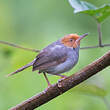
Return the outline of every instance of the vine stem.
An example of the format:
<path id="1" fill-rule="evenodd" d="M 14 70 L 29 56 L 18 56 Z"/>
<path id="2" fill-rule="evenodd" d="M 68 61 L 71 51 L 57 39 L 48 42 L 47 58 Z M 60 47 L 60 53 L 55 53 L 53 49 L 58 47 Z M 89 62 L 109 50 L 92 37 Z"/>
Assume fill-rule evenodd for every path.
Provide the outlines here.
<path id="1" fill-rule="evenodd" d="M 98 48 L 101 46 L 97 45 L 95 46 L 82 47 L 79 49 L 83 49 L 81 50 L 86 49 L 91 49 Z M 110 45 L 110 44 L 103 44 L 101 47 L 109 47 Z"/>
<path id="2" fill-rule="evenodd" d="M 102 35 L 101 28 L 101 24 L 99 23 L 97 23 L 98 36 L 99 43 L 99 47 L 103 47 L 102 40 Z"/>
<path id="3" fill-rule="evenodd" d="M 26 48 L 18 45 L 16 44 L 10 43 L 5 41 L 1 41 L 0 39 L 0 43 L 3 44 L 17 48 L 29 51 L 36 52 L 40 52 L 40 50 L 30 48 Z"/>

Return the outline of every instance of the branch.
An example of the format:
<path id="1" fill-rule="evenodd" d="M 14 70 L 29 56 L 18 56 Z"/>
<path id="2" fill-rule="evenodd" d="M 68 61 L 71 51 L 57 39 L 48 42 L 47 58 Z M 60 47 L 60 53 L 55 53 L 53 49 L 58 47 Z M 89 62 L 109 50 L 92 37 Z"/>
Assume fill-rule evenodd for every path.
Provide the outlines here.
<path id="1" fill-rule="evenodd" d="M 18 48 L 29 51 L 36 52 L 40 52 L 40 50 L 28 48 L 23 47 L 15 44 L 4 41 L 1 41 L 0 39 L 0 43 L 3 44 L 17 48 Z"/>
<path id="2" fill-rule="evenodd" d="M 87 66 L 80 71 L 70 76 L 63 80 L 62 80 L 48 88 L 42 92 L 28 99 L 20 104 L 19 104 L 9 110 L 32 110 L 44 104 L 58 96 L 72 88 L 84 81 L 88 79 L 90 77 L 94 75 L 105 68 L 109 66 L 110 66 L 110 51 L 103 56 L 97 60 Z"/>
<path id="3" fill-rule="evenodd" d="M 81 50 L 86 49 L 91 49 L 98 48 L 102 47 L 101 48 L 110 46 L 110 44 L 101 44 L 101 46 L 97 45 L 95 46 L 82 47 L 79 49 L 83 49 Z"/>

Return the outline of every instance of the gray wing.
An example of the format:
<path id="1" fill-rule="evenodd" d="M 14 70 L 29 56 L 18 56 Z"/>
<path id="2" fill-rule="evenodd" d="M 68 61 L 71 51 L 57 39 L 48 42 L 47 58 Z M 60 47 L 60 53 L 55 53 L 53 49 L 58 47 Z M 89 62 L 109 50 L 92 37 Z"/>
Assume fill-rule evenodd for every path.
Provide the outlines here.
<path id="1" fill-rule="evenodd" d="M 67 53 L 64 47 L 61 46 L 60 48 L 54 48 L 54 51 L 53 48 L 52 50 L 53 46 L 49 46 L 51 47 L 46 48 L 37 56 L 35 61 L 33 65 L 33 71 L 37 70 L 41 70 L 39 71 L 44 70 L 45 70 L 49 68 L 50 67 L 52 67 L 62 63 L 67 59 Z"/>

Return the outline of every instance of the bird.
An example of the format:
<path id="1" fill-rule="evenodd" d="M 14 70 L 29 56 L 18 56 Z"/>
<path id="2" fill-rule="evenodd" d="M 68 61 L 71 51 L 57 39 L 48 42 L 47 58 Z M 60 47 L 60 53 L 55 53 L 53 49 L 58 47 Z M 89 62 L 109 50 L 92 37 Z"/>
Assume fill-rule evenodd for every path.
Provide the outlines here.
<path id="1" fill-rule="evenodd" d="M 88 35 L 88 33 L 86 33 L 80 36 L 76 34 L 70 34 L 66 35 L 58 40 L 49 45 L 40 51 L 40 52 L 33 61 L 20 68 L 14 72 L 11 73 L 6 76 L 10 76 L 24 70 L 25 69 L 31 66 L 32 66 L 32 71 L 34 71 L 38 70 L 39 75 L 40 74 L 43 73 L 44 76 L 49 87 L 50 85 L 51 87 L 51 84 L 48 79 L 47 74 L 56 75 L 62 77 L 60 78 L 64 78 L 68 77 L 66 75 L 62 75 L 62 73 L 68 72 L 70 70 L 77 64 L 79 57 L 80 42 L 84 37 Z"/>

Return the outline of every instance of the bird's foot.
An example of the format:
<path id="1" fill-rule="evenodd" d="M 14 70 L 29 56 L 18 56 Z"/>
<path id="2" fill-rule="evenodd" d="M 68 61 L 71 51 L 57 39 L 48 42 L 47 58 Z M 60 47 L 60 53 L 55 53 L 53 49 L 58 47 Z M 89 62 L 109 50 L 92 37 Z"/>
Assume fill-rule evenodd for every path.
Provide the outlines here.
<path id="1" fill-rule="evenodd" d="M 69 76 L 63 75 L 59 76 L 62 78 L 60 79 L 64 79 L 68 77 Z"/>
<path id="2" fill-rule="evenodd" d="M 63 75 L 57 75 L 61 77 L 62 78 L 57 81 L 60 82 L 69 76 Z"/>
<path id="3" fill-rule="evenodd" d="M 48 84 L 48 87 L 46 88 L 50 88 L 52 86 L 49 82 Z"/>
<path id="4" fill-rule="evenodd" d="M 46 93 L 49 88 L 53 86 L 50 84 L 48 84 L 48 87 L 42 92 Z"/>

